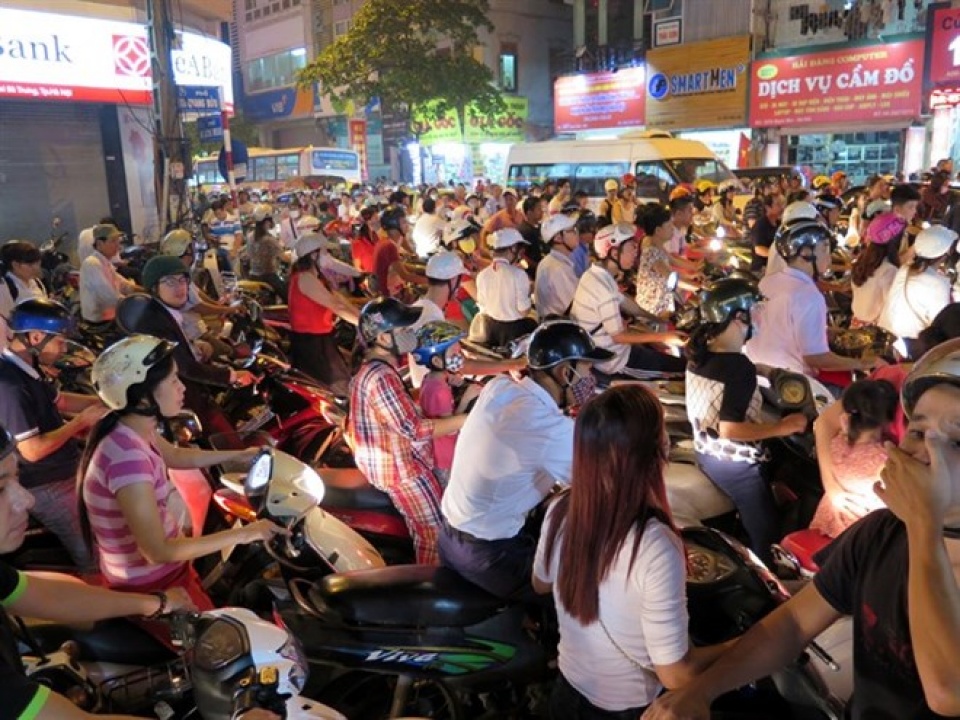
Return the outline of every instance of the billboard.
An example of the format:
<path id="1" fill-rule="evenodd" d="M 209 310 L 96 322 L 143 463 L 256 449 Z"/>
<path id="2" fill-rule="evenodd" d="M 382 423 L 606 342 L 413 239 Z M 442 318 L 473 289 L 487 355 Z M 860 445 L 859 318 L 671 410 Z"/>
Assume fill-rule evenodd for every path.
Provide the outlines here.
<path id="1" fill-rule="evenodd" d="M 922 94 L 924 40 L 917 39 L 905 41 L 784 57 L 758 59 L 751 66 L 750 121 L 751 127 L 793 127 L 841 123 L 856 123 L 863 127 L 870 122 L 913 118 L 920 114 Z"/>
<path id="2" fill-rule="evenodd" d="M 642 67 L 621 68 L 618 72 L 604 72 L 560 77 L 556 80 L 554 90 L 554 103 L 555 129 L 557 133 L 591 130 L 640 127 L 644 125 L 646 96 L 645 84 L 646 70 Z"/>
<path id="3" fill-rule="evenodd" d="M 146 28 L 140 24 L 0 7 L 0 97 L 8 97 L 139 105 L 151 103 L 151 72 L 150 51 Z M 230 47 L 222 42 L 192 33 L 179 33 L 181 47 L 171 53 L 175 81 L 180 85 L 221 88 L 221 98 L 225 109 L 232 110 L 233 102 Z"/>
<path id="4" fill-rule="evenodd" d="M 646 112 L 647 127 L 671 130 L 690 128 L 702 129 L 745 126 L 746 122 L 750 50 L 750 36 L 739 36 L 652 50 L 647 53 Z"/>

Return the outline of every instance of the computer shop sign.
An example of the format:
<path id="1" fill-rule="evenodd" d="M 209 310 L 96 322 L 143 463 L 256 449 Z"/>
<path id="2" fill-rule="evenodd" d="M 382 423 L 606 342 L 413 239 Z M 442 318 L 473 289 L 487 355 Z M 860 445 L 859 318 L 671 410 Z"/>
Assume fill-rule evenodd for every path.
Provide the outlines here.
<path id="1" fill-rule="evenodd" d="M 141 105 L 151 103 L 151 68 L 149 44 L 145 27 L 137 24 L 92 18 L 0 8 L 0 97 Z M 181 48 L 171 52 L 175 81 L 183 85 L 220 87 L 224 108 L 232 110 L 231 52 L 229 46 L 216 40 L 191 33 L 181 33 Z"/>

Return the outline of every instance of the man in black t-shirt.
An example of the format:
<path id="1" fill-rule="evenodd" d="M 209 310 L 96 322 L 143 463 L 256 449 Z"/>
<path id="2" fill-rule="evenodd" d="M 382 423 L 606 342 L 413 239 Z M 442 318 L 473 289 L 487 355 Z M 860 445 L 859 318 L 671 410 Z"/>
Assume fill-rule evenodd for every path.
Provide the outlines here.
<path id="1" fill-rule="evenodd" d="M 34 495 L 37 501 L 31 513 L 61 540 L 77 567 L 87 570 L 92 563 L 79 526 L 75 488 L 80 452 L 78 437 L 86 433 L 108 410 L 96 397 L 60 392 L 56 384 L 44 375 L 43 367 L 50 367 L 66 350 L 65 337 L 72 325 L 72 318 L 63 306 L 48 300 L 32 299 L 17 305 L 10 318 L 10 329 L 14 334 L 7 349 L 0 356 L 0 423 L 15 437 L 21 481 Z M 60 412 L 75 415 L 67 422 Z"/>
<path id="2" fill-rule="evenodd" d="M 540 226 L 545 212 L 546 202 L 539 198 L 528 196 L 523 200 L 521 208 L 524 218 L 517 228 L 521 235 L 529 243 L 524 248 L 524 254 L 528 261 L 527 274 L 533 280 L 536 275 L 536 269 L 544 254 L 541 238 Z"/>
<path id="3" fill-rule="evenodd" d="M 766 267 L 767 262 L 785 206 L 783 195 L 773 194 L 763 197 L 763 212 L 750 231 L 750 238 L 753 248 L 751 271 L 757 273 L 762 273 Z"/>

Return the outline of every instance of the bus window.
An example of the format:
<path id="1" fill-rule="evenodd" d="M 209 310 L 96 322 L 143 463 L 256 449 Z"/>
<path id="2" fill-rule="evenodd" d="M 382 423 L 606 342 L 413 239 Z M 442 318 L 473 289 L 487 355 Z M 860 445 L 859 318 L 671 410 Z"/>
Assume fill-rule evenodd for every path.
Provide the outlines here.
<path id="1" fill-rule="evenodd" d="M 276 180 L 283 180 L 300 176 L 299 160 L 299 156 L 295 154 L 276 156 Z"/>
<path id="2" fill-rule="evenodd" d="M 676 184 L 676 181 L 661 161 L 654 162 L 638 162 L 635 167 L 634 172 L 636 180 L 636 197 L 641 198 L 649 198 L 664 202 L 668 199 L 669 193 Z"/>
<path id="3" fill-rule="evenodd" d="M 253 172 L 250 180 L 258 182 L 271 182 L 277 179 L 276 157 L 268 156 L 264 157 L 251 157 Z"/>
<path id="4" fill-rule="evenodd" d="M 615 163 L 580 163 L 576 168 L 573 179 L 573 191 L 585 191 L 590 197 L 601 197 L 605 196 L 604 185 L 605 181 L 609 179 L 616 179 L 619 183 L 622 176 L 627 172 L 628 164 L 624 163 L 613 162 Z"/>
<path id="5" fill-rule="evenodd" d="M 729 179 L 736 179 L 733 174 L 720 160 L 701 158 L 687 158 L 685 159 L 672 159 L 666 160 L 673 174 L 678 178 L 679 182 L 693 184 L 702 179 L 709 180 L 717 184 Z"/>
<path id="6" fill-rule="evenodd" d="M 573 177 L 574 165 L 567 163 L 560 163 L 556 164 L 513 165 L 509 168 L 508 179 L 508 185 L 523 191 L 527 190 L 531 184 L 542 184 L 550 180 L 559 180 Z"/>

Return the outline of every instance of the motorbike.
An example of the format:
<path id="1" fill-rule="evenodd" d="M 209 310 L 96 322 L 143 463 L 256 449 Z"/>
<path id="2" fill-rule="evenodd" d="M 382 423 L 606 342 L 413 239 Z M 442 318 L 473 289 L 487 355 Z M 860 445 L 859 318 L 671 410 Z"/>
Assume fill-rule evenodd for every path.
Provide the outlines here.
<path id="1" fill-rule="evenodd" d="M 72 268 L 69 257 L 63 250 L 70 233 L 62 229 L 62 220 L 58 217 L 53 217 L 48 239 L 40 245 L 41 259 L 41 267 L 44 283 L 48 289 L 55 290 L 65 285 L 65 276 Z"/>
<path id="2" fill-rule="evenodd" d="M 23 657 L 27 676 L 63 695 L 88 712 L 133 714 L 162 718 L 195 716 L 208 720 L 229 720 L 254 707 L 265 708 L 291 720 L 347 720 L 330 707 L 300 695 L 307 681 L 309 669 L 293 635 L 241 608 L 224 608 L 200 614 L 177 613 L 168 618 L 173 649 L 165 647 L 132 622 L 120 619 L 101 622 L 86 630 L 50 624 L 30 627 L 21 622 L 22 639 L 33 654 Z"/>

